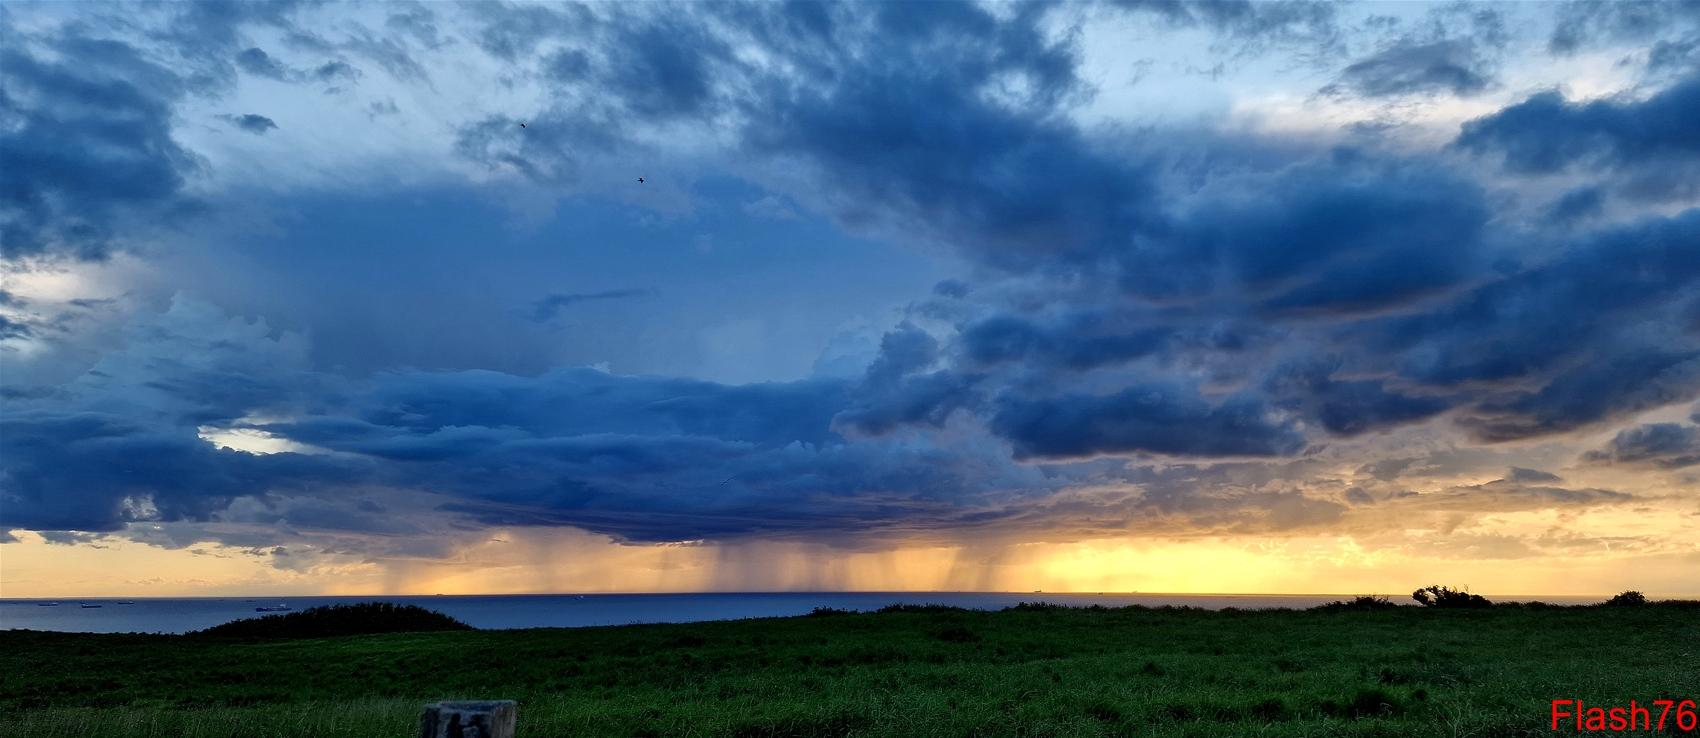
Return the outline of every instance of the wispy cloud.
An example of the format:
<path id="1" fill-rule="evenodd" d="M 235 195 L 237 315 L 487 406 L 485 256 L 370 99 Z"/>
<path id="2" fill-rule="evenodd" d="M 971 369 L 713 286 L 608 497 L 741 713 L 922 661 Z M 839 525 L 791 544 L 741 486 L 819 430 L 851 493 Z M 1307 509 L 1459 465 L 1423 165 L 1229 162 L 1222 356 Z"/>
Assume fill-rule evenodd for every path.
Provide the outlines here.
<path id="1" fill-rule="evenodd" d="M 552 294 L 532 304 L 529 317 L 538 322 L 546 322 L 552 320 L 563 310 L 573 306 L 589 302 L 620 300 L 651 296 L 655 294 L 654 289 L 629 288 L 595 292 L 573 293 L 560 293 Z"/>

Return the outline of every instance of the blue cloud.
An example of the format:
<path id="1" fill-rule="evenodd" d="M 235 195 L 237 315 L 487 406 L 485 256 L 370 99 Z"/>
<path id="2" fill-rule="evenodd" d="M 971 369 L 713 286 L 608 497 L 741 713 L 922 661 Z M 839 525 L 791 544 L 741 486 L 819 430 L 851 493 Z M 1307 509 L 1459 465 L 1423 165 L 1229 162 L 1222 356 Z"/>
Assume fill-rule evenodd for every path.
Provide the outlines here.
<path id="1" fill-rule="evenodd" d="M 1337 93 L 1343 87 L 1366 97 L 1380 97 L 1421 93 L 1444 92 L 1460 96 L 1470 96 L 1484 91 L 1493 80 L 1486 68 L 1486 63 L 1472 42 L 1465 40 L 1442 40 L 1426 43 L 1402 42 L 1349 65 L 1342 71 L 1339 81 L 1327 89 Z"/>
<path id="2" fill-rule="evenodd" d="M 1202 298 L 1219 293 L 1250 301 L 1260 310 L 1279 313 L 1351 313 L 1381 310 L 1443 291 L 1477 275 L 1486 249 L 1483 230 L 1490 216 L 1480 187 L 1457 172 L 1342 149 L 1324 160 L 1300 163 L 1274 173 L 1250 175 L 1223 193 L 1200 199 L 1180 222 L 1122 256 L 1123 284 L 1129 292 L 1154 299 Z"/>
<path id="3" fill-rule="evenodd" d="M 257 135 L 262 135 L 271 130 L 278 128 L 277 124 L 270 118 L 256 114 L 241 114 L 220 116 L 233 126 L 243 131 Z"/>
<path id="4" fill-rule="evenodd" d="M 1541 92 L 1494 114 L 1466 123 L 1455 144 L 1466 151 L 1500 156 L 1511 171 L 1529 174 L 1553 173 L 1577 164 L 1594 163 L 1616 169 L 1700 157 L 1700 134 L 1690 122 L 1700 115 L 1700 76 L 1681 81 L 1641 101 L 1604 99 L 1581 103 L 1568 102 L 1558 91 Z"/>
<path id="5" fill-rule="evenodd" d="M 152 426 L 126 416 L 94 412 L 15 411 L 7 409 L 0 446 L 6 484 L 0 495 L 0 527 L 46 530 L 112 531 L 135 521 L 205 520 L 237 497 L 344 485 L 359 479 L 352 463 L 294 454 L 257 455 L 216 448 L 196 437 L 193 426 Z"/>
<path id="6" fill-rule="evenodd" d="M 1105 396 L 1075 394 L 1042 398 L 1006 396 L 1000 403 L 991 428 L 1014 443 L 1017 456 L 1063 458 L 1135 452 L 1180 456 L 1288 456 L 1303 450 L 1306 439 L 1288 423 L 1273 419 L 1262 404 L 1249 398 L 1232 398 L 1216 405 L 1181 388 L 1155 385 L 1133 386 Z"/>
<path id="7" fill-rule="evenodd" d="M 1331 67 L 1312 55 L 1354 32 L 1335 4 L 1155 1 L 1100 8 L 959 3 L 466 6 L 391 6 L 378 27 L 305 23 L 314 5 L 209 3 L 163 9 L 169 30 L 73 24 L 7 48 L 0 110 L 7 177 L 0 201 L 7 259 L 103 254 L 190 206 L 191 177 L 210 166 L 173 138 L 187 111 L 232 109 L 220 96 L 260 79 L 345 84 L 381 73 L 410 113 L 376 120 L 402 148 L 429 144 L 498 173 L 465 178 L 462 161 L 422 174 L 386 158 L 376 178 L 429 184 L 350 192 L 335 178 L 255 204 L 243 188 L 206 196 L 218 224 L 136 257 L 161 276 L 122 304 L 144 317 L 176 291 L 209 296 L 222 310 L 180 299 L 161 317 L 77 333 L 43 306 L 5 298 L 0 337 L 65 363 L 5 387 L 0 527 L 115 531 L 128 523 L 206 520 L 258 505 L 254 520 L 376 531 L 378 513 L 357 508 L 371 489 L 406 495 L 460 525 L 565 524 L 641 542 L 776 535 L 827 538 L 1005 525 L 1124 532 L 1157 515 L 1212 531 L 1291 530 L 1336 523 L 1351 504 L 1414 504 L 1389 487 L 1409 467 L 1363 459 L 1355 494 L 1306 488 L 1331 472 L 1302 458 L 1330 445 L 1376 448 L 1374 434 L 1426 423 L 1468 446 L 1592 430 L 1700 394 L 1700 211 L 1619 214 L 1650 199 L 1677 203 L 1700 148 L 1690 132 L 1696 81 L 1679 80 L 1644 97 L 1575 102 L 1544 92 L 1466 125 L 1455 146 L 1522 174 L 1566 173 L 1584 180 L 1566 190 L 1484 170 L 1483 159 L 1397 145 L 1397 125 L 1319 142 L 1272 127 L 1249 132 L 1207 117 L 1180 126 L 1099 120 L 1121 100 L 1085 62 L 1081 22 L 1114 12 L 1199 31 L 1262 76 L 1256 55 L 1280 45 L 1351 99 L 1485 91 L 1507 47 L 1497 14 L 1465 10 L 1430 13 L 1435 33 L 1389 29 L 1369 55 Z M 455 103 L 453 143 L 421 134 L 415 114 L 438 110 L 435 55 L 456 53 L 541 109 L 493 110 Z M 1490 510 L 1622 501 L 1622 494 L 1554 488 L 1542 473 L 1515 467 L 1505 480 L 1445 494 L 1439 504 Z M 1611 459 L 1685 459 L 1663 430 L 1621 435 Z M 217 448 L 202 433 L 260 433 L 285 450 L 268 455 Z M 713 356 L 777 381 L 727 382 L 691 355 Z M 1108 480 L 1139 488 L 1124 499 L 1055 494 Z M 672 171 L 639 190 L 623 172 L 654 161 Z M 1597 31 L 1611 37 L 1616 11 L 1570 9 Z M 252 113 L 228 122 L 255 134 L 277 125 Z M 264 176 L 295 167 L 264 166 L 262 147 L 240 147 Z M 378 115 L 396 104 L 327 98 Z M 812 363 L 835 334 L 852 347 Z M 594 181 L 613 170 L 624 190 Z"/>
<path id="8" fill-rule="evenodd" d="M 642 297 L 652 294 L 652 290 L 630 288 L 595 292 L 577 293 L 558 293 L 549 295 L 533 304 L 532 318 L 540 322 L 545 322 L 554 318 L 564 309 L 576 304 L 591 301 L 614 300 Z"/>
<path id="9" fill-rule="evenodd" d="M 1671 423 L 1653 423 L 1639 426 L 1621 431 L 1602 449 L 1587 452 L 1583 457 L 1587 461 L 1608 464 L 1641 465 L 1670 469 L 1700 465 L 1700 426 Z"/>
<path id="10" fill-rule="evenodd" d="M 251 47 L 239 53 L 236 57 L 236 65 L 247 73 L 276 80 L 283 81 L 292 79 L 300 74 L 268 55 L 265 51 L 256 47 Z"/>
<path id="11" fill-rule="evenodd" d="M 19 45 L 9 44 L 0 56 L 6 74 L 0 77 L 0 112 L 10 123 L 0 128 L 0 158 L 7 172 L 0 194 L 0 239 L 7 257 L 59 252 L 98 259 L 111 250 L 120 218 L 136 215 L 168 215 L 188 207 L 185 178 L 200 166 L 195 156 L 178 144 L 172 133 L 173 105 L 188 92 L 186 83 L 124 42 L 68 34 L 45 40 L 58 59 L 38 57 Z"/>
<path id="12" fill-rule="evenodd" d="M 1599 42 L 1641 42 L 1684 24 L 1700 25 L 1700 3 L 1693 0 L 1571 0 L 1559 5 L 1556 21 L 1547 45 L 1554 54 L 1570 54 Z"/>

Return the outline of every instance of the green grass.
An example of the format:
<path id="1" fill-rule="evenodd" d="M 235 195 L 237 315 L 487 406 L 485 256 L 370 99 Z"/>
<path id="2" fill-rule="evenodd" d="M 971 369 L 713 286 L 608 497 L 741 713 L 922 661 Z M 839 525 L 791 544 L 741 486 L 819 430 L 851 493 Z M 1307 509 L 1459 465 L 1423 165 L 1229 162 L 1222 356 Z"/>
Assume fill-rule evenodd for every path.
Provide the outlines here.
<path id="1" fill-rule="evenodd" d="M 1014 609 L 1001 612 L 922 611 L 672 625 L 397 634 L 285 640 L 233 640 L 201 637 L 0 632 L 0 734 L 38 736 L 362 736 L 411 737 L 421 704 L 440 699 L 517 698 L 521 736 L 1546 736 L 1550 699 L 1575 697 L 1597 704 L 1700 696 L 1700 609 L 1651 605 L 1634 608 L 1497 608 L 1469 611 L 1402 609 L 1358 612 Z"/>

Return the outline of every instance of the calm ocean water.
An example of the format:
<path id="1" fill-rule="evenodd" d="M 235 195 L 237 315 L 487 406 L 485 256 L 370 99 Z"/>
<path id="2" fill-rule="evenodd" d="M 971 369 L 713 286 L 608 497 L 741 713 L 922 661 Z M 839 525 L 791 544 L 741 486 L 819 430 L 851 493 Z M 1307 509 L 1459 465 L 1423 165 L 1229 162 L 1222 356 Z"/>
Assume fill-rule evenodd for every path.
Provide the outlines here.
<path id="1" fill-rule="evenodd" d="M 1193 595 L 914 592 L 791 592 L 783 593 L 598 594 L 565 595 L 409 596 L 170 598 L 0 599 L 0 628 L 87 632 L 149 632 L 178 633 L 205 628 L 232 620 L 263 615 L 254 608 L 286 604 L 296 611 L 317 605 L 378 601 L 417 605 L 442 612 L 480 629 L 572 627 L 641 623 L 684 622 L 801 615 L 818 606 L 865 611 L 891 604 L 942 604 L 993 611 L 1031 600 L 1071 606 L 1102 605 L 1190 606 L 1205 608 L 1303 608 L 1342 598 L 1338 595 Z M 1558 604 L 1584 604 L 1601 601 L 1594 597 L 1512 597 L 1503 599 L 1538 600 Z"/>

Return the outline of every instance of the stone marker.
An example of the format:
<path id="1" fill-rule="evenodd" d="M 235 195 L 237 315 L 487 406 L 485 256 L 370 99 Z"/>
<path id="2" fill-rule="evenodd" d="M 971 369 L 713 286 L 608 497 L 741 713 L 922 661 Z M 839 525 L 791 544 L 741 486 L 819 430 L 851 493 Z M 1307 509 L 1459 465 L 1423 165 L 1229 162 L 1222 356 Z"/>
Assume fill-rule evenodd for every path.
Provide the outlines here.
<path id="1" fill-rule="evenodd" d="M 427 705 L 421 719 L 420 738 L 514 738 L 517 706 L 513 700 L 496 701 L 447 701 Z"/>

